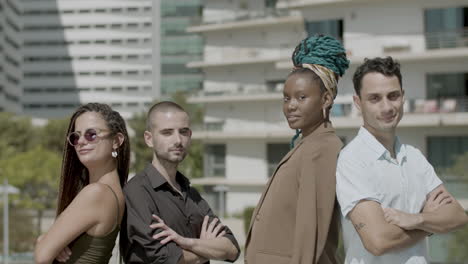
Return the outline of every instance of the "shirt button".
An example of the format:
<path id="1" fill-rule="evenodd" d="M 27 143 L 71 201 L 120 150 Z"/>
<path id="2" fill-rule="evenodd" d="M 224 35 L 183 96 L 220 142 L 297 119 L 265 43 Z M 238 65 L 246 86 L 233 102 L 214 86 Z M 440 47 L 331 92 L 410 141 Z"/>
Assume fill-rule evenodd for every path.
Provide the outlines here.
<path id="1" fill-rule="evenodd" d="M 259 221 L 260 220 L 260 216 L 257 214 L 255 218 L 256 221 Z"/>

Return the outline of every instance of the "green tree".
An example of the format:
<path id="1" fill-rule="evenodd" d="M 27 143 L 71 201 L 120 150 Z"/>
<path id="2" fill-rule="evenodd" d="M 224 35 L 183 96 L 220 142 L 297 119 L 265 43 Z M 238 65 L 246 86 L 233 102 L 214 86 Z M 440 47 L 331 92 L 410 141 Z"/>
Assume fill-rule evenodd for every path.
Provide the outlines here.
<path id="1" fill-rule="evenodd" d="M 6 157 L 9 157 L 17 153 L 23 152 L 29 149 L 38 142 L 37 132 L 32 126 L 30 118 L 20 116 L 16 116 L 10 113 L 4 112 L 0 112 L 0 136 L 2 140 L 0 142 L 0 160 Z"/>
<path id="2" fill-rule="evenodd" d="M 146 129 L 146 113 L 142 112 L 143 113 L 135 114 L 128 122 L 129 126 L 130 126 L 134 133 L 134 134 L 130 139 L 131 146 L 131 150 L 133 154 L 134 160 L 132 160 L 131 171 L 136 173 L 144 169 L 144 168 L 148 162 L 151 162 L 152 158 L 152 149 L 147 146 L 144 140 L 144 132 Z"/>
<path id="3" fill-rule="evenodd" d="M 468 180 L 468 151 L 463 154 L 457 156 L 453 165 L 451 168 L 447 169 L 447 175 L 454 175 L 462 178 Z"/>
<path id="4" fill-rule="evenodd" d="M 39 145 L 27 151 L 1 160 L 0 161 L 0 168 L 2 168 L 2 174 L 7 177 L 10 184 L 16 187 L 20 190 L 20 194 L 12 196 L 21 207 L 36 210 L 38 219 L 36 232 L 39 233 L 41 229 L 41 222 L 43 211 L 47 209 L 51 209 L 55 207 L 55 203 L 58 195 L 58 185 L 60 172 L 61 160 L 60 156 L 56 153 L 45 149 Z"/>
<path id="5" fill-rule="evenodd" d="M 66 139 L 66 135 L 68 127 L 69 121 L 68 119 L 55 119 L 53 120 L 49 120 L 47 124 L 39 129 L 40 139 L 40 144 L 46 149 L 56 153 L 62 156 L 64 144 Z"/>
<path id="6" fill-rule="evenodd" d="M 462 262 L 468 260 L 468 226 L 466 226 L 459 230 L 455 231 L 452 235 L 452 237 L 448 243 L 449 256 L 449 260 L 454 262 L 458 261 Z M 453 166 L 447 170 L 447 175 L 454 175 L 460 177 L 460 181 L 465 183 L 466 187 L 468 184 L 468 152 L 465 153 L 456 157 L 455 162 Z M 467 196 L 462 198 L 468 198 Z M 468 186 L 467 189 L 467 194 L 468 192 Z"/>

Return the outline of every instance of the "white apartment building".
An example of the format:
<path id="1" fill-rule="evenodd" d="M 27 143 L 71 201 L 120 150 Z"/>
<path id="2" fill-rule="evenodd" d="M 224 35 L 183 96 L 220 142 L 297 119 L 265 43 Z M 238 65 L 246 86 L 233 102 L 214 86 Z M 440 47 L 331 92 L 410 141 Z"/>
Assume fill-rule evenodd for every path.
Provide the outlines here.
<path id="1" fill-rule="evenodd" d="M 282 112 L 282 85 L 292 66 L 290 57 L 295 46 L 306 36 L 318 33 L 332 35 L 342 40 L 351 61 L 351 67 L 340 81 L 338 96 L 332 111 L 332 122 L 343 142 L 349 142 L 356 134 L 361 124 L 361 118 L 352 103 L 353 88 L 352 74 L 365 57 L 392 56 L 402 63 L 403 85 L 406 98 L 405 113 L 398 132 L 401 140 L 419 148 L 436 168 L 441 170 L 450 166 L 453 162 L 452 156 L 468 151 L 468 0 L 401 0 L 387 1 L 365 0 L 298 0 L 280 1 L 258 0 L 206 0 L 203 13 L 203 22 L 198 26 L 189 27 L 186 31 L 201 33 L 205 37 L 204 60 L 190 62 L 187 66 L 203 69 L 205 76 L 202 92 L 191 97 L 189 102 L 205 104 L 205 124 L 194 132 L 194 137 L 203 140 L 205 147 L 205 177 L 191 182 L 203 185 L 212 194 L 217 209 L 230 215 L 238 213 L 248 206 L 255 206 L 266 182 L 282 157 L 289 149 L 289 142 L 294 133 L 288 126 Z M 445 177 L 447 186 L 460 198 L 468 198 L 466 194 L 456 190 L 457 181 Z M 468 204 L 463 200 L 466 209 Z"/>
<path id="2" fill-rule="evenodd" d="M 22 25 L 20 16 L 22 11 L 21 5 L 18 1 L 10 0 L 0 1 L 0 111 L 6 111 L 16 113 L 22 113 L 22 108 L 21 101 L 22 91 L 21 87 L 22 81 L 22 74 L 21 70 L 22 66 L 22 56 L 21 52 L 22 48 L 22 41 L 19 33 L 21 29 Z"/>
<path id="3" fill-rule="evenodd" d="M 23 18 L 24 24 L 22 37 L 24 42 L 23 58 L 24 62 L 24 77 L 22 102 L 25 114 L 36 117 L 47 118 L 64 117 L 71 113 L 79 105 L 90 102 L 100 102 L 109 104 L 126 118 L 130 117 L 133 113 L 143 111 L 159 94 L 160 79 L 159 48 L 159 13 L 160 1 L 140 0 L 21 0 L 24 9 Z"/>

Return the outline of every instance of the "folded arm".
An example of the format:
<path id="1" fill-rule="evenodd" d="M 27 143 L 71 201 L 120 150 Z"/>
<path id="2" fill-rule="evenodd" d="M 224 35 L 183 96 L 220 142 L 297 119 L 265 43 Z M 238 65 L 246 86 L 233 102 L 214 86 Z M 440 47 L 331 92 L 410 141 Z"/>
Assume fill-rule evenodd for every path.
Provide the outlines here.
<path id="1" fill-rule="evenodd" d="M 152 215 L 158 213 L 157 208 L 152 207 L 152 204 L 146 203 L 142 206 L 141 201 L 150 201 L 151 199 L 146 192 L 132 190 L 126 193 L 126 206 L 127 210 L 126 219 L 126 226 L 121 227 L 126 229 L 126 234 L 128 242 L 126 256 L 126 262 L 159 263 L 172 263 L 189 264 L 204 263 L 208 260 L 192 252 L 185 250 L 174 242 L 168 241 L 162 243 L 161 239 L 154 239 L 155 231 L 152 227 Z"/>
<path id="2" fill-rule="evenodd" d="M 428 236 L 427 232 L 419 230 L 413 230 L 409 231 L 390 223 L 385 220 L 384 211 L 378 202 L 366 200 L 362 200 L 349 212 L 348 216 L 350 219 L 359 235 L 364 246 L 370 253 L 376 256 L 382 255 L 390 251 L 409 247 Z"/>
<path id="3" fill-rule="evenodd" d="M 160 231 L 153 236 L 154 239 L 160 240 L 163 245 L 171 241 L 175 242 L 179 246 L 184 250 L 184 252 L 188 251 L 207 260 L 211 259 L 218 260 L 228 260 L 233 261 L 237 258 L 238 250 L 230 240 L 224 236 L 226 232 L 223 225 L 219 223 L 217 218 L 213 219 L 208 225 L 209 216 L 205 216 L 202 226 L 202 230 L 199 239 L 182 237 L 164 223 L 164 221 L 154 214 L 153 217 L 157 222 L 151 225 L 150 227 Z M 188 257 L 191 254 L 187 254 Z"/>
<path id="4" fill-rule="evenodd" d="M 51 263 L 58 257 L 62 259 L 63 250 L 67 251 L 67 246 L 80 235 L 86 232 L 101 222 L 102 214 L 99 213 L 105 211 L 108 204 L 102 202 L 106 192 L 108 192 L 107 188 L 99 185 L 89 185 L 82 189 L 72 202 L 60 215 L 49 230 L 45 234 L 40 236 L 37 240 L 34 253 L 35 263 L 42 264 L 47 264 Z M 68 252 L 68 257 L 72 252 Z"/>
<path id="5" fill-rule="evenodd" d="M 406 213 L 396 209 L 389 208 L 385 209 L 385 217 L 388 222 L 407 230 L 422 230 L 431 233 L 446 233 L 461 227 L 468 223 L 468 217 L 461 206 L 446 189 L 442 184 L 430 193 L 426 203 L 437 201 L 439 201 L 440 206 L 429 211 L 425 210 L 418 214 L 414 214 Z"/>

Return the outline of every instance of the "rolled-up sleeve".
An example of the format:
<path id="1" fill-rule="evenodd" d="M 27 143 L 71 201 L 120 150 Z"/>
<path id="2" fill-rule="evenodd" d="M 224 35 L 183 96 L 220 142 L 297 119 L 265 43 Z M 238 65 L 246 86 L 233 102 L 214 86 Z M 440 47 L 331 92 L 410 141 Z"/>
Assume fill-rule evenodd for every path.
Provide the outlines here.
<path id="1" fill-rule="evenodd" d="M 177 264 L 183 253 L 181 248 L 173 242 L 162 245 L 159 240 L 155 240 L 152 236 L 161 230 L 154 230 L 149 226 L 152 222 L 152 214 L 158 215 L 158 211 L 155 205 L 151 205 L 148 201 L 152 200 L 151 195 L 148 194 L 146 190 L 137 186 L 127 186 L 124 190 L 125 194 L 126 206 L 125 226 L 121 226 L 126 232 L 126 241 L 123 246 L 124 252 L 123 251 L 125 263 L 158 263 Z"/>
<path id="2" fill-rule="evenodd" d="M 341 211 L 343 216 L 347 217 L 348 213 L 362 200 L 369 200 L 381 203 L 382 197 L 373 183 L 372 175 L 366 170 L 365 165 L 361 164 L 358 160 L 353 159 L 347 155 L 339 155 L 336 173 L 336 192 Z"/>
<path id="3" fill-rule="evenodd" d="M 225 225 L 223 230 L 227 233 L 223 236 L 227 238 L 228 238 L 235 247 L 236 247 L 237 251 L 237 255 L 235 259 L 233 260 L 225 260 L 223 261 L 230 262 L 234 262 L 239 258 L 240 252 L 240 247 L 234 235 L 227 225 Z M 200 200 L 198 204 L 200 208 L 204 211 L 205 211 L 205 215 L 207 215 L 210 217 L 210 221 L 212 220 L 211 219 L 218 218 L 219 220 L 219 217 L 215 215 L 206 201 L 197 193 L 198 196 L 200 196 Z"/>

